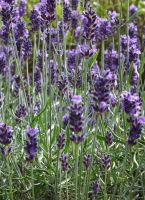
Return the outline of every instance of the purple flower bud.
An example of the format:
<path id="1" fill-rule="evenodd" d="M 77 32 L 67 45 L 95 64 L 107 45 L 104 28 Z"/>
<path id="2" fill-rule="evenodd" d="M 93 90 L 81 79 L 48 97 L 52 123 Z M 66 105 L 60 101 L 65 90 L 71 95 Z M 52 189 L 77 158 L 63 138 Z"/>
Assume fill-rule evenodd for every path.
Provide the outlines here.
<path id="1" fill-rule="evenodd" d="M 21 54 L 22 52 L 22 58 L 25 60 L 29 58 L 32 53 L 32 45 L 31 41 L 27 38 L 25 38 L 23 42 L 22 47 Z"/>
<path id="2" fill-rule="evenodd" d="M 95 181 L 92 183 L 92 190 L 94 195 L 97 195 L 99 193 L 100 189 L 100 187 L 99 182 Z"/>
<path id="3" fill-rule="evenodd" d="M 63 154 L 62 153 L 60 158 L 61 166 L 61 167 L 64 172 L 67 172 L 68 170 L 68 159 L 67 155 Z"/>
<path id="4" fill-rule="evenodd" d="M 130 11 L 130 15 L 132 16 L 136 11 L 137 13 L 138 8 L 133 4 L 132 4 L 129 9 Z"/>
<path id="5" fill-rule="evenodd" d="M 40 12 L 36 9 L 35 8 L 31 11 L 30 20 L 30 24 L 33 32 L 39 31 L 39 30 L 41 26 L 41 19 Z"/>
<path id="6" fill-rule="evenodd" d="M 72 10 L 77 10 L 78 2 L 78 0 L 71 0 L 72 6 Z"/>
<path id="7" fill-rule="evenodd" d="M 100 41 L 108 39 L 108 37 L 114 34 L 115 32 L 114 24 L 113 26 L 110 21 L 110 20 L 102 18 L 97 18 L 97 28 L 94 30 L 96 30 L 95 35 L 95 39 L 96 41 Z"/>
<path id="8" fill-rule="evenodd" d="M 57 83 L 58 91 L 59 95 L 63 97 L 65 94 L 67 90 L 67 88 L 68 82 L 66 77 L 64 73 L 62 73 L 62 74 L 57 82 L 59 83 Z"/>
<path id="9" fill-rule="evenodd" d="M 71 134 L 70 139 L 71 141 L 77 144 L 78 144 L 84 141 L 84 134 L 79 135 L 73 134 Z"/>
<path id="10" fill-rule="evenodd" d="M 133 118 L 135 118 L 139 116 L 141 112 L 141 104 L 140 97 L 136 94 L 131 94 L 130 92 L 124 91 L 121 95 L 121 109 L 125 111 L 127 114 Z"/>
<path id="11" fill-rule="evenodd" d="M 82 97 L 80 96 L 74 95 L 71 100 L 71 104 L 69 110 L 69 119 L 70 127 L 71 131 L 75 133 L 76 134 L 77 134 L 82 131 L 83 127 L 83 123 L 84 119 L 83 114 L 83 110 Z"/>
<path id="12" fill-rule="evenodd" d="M 76 11 L 72 11 L 71 16 L 71 23 L 72 29 L 76 29 L 78 25 L 79 13 Z"/>
<path id="13" fill-rule="evenodd" d="M 38 114 L 38 113 L 40 110 L 40 101 L 36 101 L 35 105 L 34 106 L 34 113 L 37 114 Z"/>
<path id="14" fill-rule="evenodd" d="M 42 81 L 41 80 L 41 73 L 40 68 L 39 68 L 36 66 L 34 74 L 34 82 Z"/>
<path id="15" fill-rule="evenodd" d="M 26 133 L 28 137 L 28 141 L 27 139 L 25 148 L 26 152 L 28 155 L 26 158 L 27 161 L 33 161 L 37 152 L 37 141 L 36 136 L 38 132 L 38 129 L 36 128 L 27 128 Z"/>
<path id="16" fill-rule="evenodd" d="M 26 0 L 21 0 L 19 4 L 19 13 L 20 17 L 24 16 L 26 11 Z"/>
<path id="17" fill-rule="evenodd" d="M 7 126 L 7 125 L 1 122 L 0 123 L 0 143 L 4 145 L 9 145 L 12 141 L 12 135 L 13 131 L 11 126 Z"/>
<path id="18" fill-rule="evenodd" d="M 129 34 L 130 38 L 132 38 L 136 36 L 137 34 L 137 25 L 136 27 L 134 23 L 130 23 L 129 26 Z"/>
<path id="19" fill-rule="evenodd" d="M 69 6 L 67 2 L 65 0 L 63 3 L 63 19 L 65 24 L 67 24 L 71 19 L 71 11 Z"/>
<path id="20" fill-rule="evenodd" d="M 104 54 L 105 60 L 105 69 L 110 69 L 110 71 L 112 71 L 116 72 L 118 68 L 119 60 L 119 58 L 118 60 L 119 56 L 117 52 L 118 51 L 114 51 L 113 48 L 109 48 L 109 49 L 105 51 L 105 56 Z"/>
<path id="21" fill-rule="evenodd" d="M 95 13 L 92 9 L 93 8 L 89 7 L 88 8 L 84 13 L 84 17 L 85 17 L 82 24 L 83 28 L 83 33 L 84 37 L 88 40 L 92 40 L 94 39 L 97 25 L 97 17 Z"/>
<path id="22" fill-rule="evenodd" d="M 97 50 L 95 46 L 91 47 L 89 45 L 85 44 L 86 45 L 81 45 L 79 46 L 80 52 L 82 55 L 82 56 L 86 57 L 90 57 L 97 52 Z"/>
<path id="23" fill-rule="evenodd" d="M 66 114 L 64 116 L 63 114 L 62 122 L 64 130 L 68 124 L 69 120 L 69 116 L 70 115 Z"/>
<path id="24" fill-rule="evenodd" d="M 57 141 L 57 145 L 58 149 L 63 149 L 63 148 L 65 144 L 65 134 L 59 134 Z"/>
<path id="25" fill-rule="evenodd" d="M 0 73 L 3 77 L 5 75 L 6 71 L 6 57 L 5 53 L 1 52 L 0 55 Z"/>
<path id="26" fill-rule="evenodd" d="M 85 155 L 83 161 L 84 166 L 86 171 L 88 170 L 91 164 L 92 159 L 91 155 L 87 154 L 89 155 Z"/>
<path id="27" fill-rule="evenodd" d="M 19 105 L 16 110 L 15 114 L 18 119 L 15 119 L 19 121 L 19 119 L 26 116 L 27 112 L 27 110 L 25 106 L 23 105 Z"/>
<path id="28" fill-rule="evenodd" d="M 107 146 L 108 146 L 112 145 L 113 141 L 112 134 L 111 132 L 107 132 L 105 139 L 105 142 Z"/>
<path id="29" fill-rule="evenodd" d="M 104 168 L 105 169 L 109 169 L 110 165 L 110 162 L 111 160 L 109 155 L 104 155 L 102 159 L 102 165 Z"/>
<path id="30" fill-rule="evenodd" d="M 96 76 L 96 78 L 94 78 L 94 91 L 91 92 L 92 101 L 92 105 L 94 109 L 94 111 L 98 112 L 103 113 L 109 108 L 110 101 L 110 97 L 112 89 L 115 87 L 116 83 L 116 74 L 113 73 L 108 70 L 106 70 L 105 72 L 104 70 L 103 76 Z"/>

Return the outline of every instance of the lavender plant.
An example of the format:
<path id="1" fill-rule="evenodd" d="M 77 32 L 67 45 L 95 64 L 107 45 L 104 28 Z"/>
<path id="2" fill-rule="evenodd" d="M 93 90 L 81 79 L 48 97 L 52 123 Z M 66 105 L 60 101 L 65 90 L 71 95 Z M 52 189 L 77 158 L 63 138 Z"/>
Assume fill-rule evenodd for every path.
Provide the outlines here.
<path id="1" fill-rule="evenodd" d="M 62 0 L 58 1 L 52 0 L 42 0 L 30 6 L 29 1 L 0 0 L 0 17 L 1 21 L 0 32 L 0 158 L 0 199 L 44 200 L 48 199 L 55 200 L 81 200 L 98 199 L 102 200 L 117 199 L 145 199 L 144 151 L 145 141 L 144 131 L 145 113 L 144 68 L 145 64 L 144 39 L 143 3 L 132 4 L 136 1 L 96 1 Z M 107 6 L 105 12 L 102 8 Z"/>

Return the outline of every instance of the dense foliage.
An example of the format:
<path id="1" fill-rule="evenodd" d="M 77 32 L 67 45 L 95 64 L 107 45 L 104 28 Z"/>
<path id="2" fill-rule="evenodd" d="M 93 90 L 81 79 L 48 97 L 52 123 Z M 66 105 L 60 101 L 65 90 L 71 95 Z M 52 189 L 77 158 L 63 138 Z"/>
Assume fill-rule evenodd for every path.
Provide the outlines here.
<path id="1" fill-rule="evenodd" d="M 144 47 L 145 43 L 144 10 L 145 6 L 143 1 L 102 0 L 98 1 L 60 0 L 50 0 L 30 1 L 0 0 L 0 15 L 1 19 L 0 34 L 0 200 L 78 200 L 105 199 L 103 200 L 124 199 L 136 200 L 145 199 L 145 159 L 144 155 L 145 139 L 144 133 L 145 115 L 145 90 L 144 85 L 145 69 L 145 51 Z"/>

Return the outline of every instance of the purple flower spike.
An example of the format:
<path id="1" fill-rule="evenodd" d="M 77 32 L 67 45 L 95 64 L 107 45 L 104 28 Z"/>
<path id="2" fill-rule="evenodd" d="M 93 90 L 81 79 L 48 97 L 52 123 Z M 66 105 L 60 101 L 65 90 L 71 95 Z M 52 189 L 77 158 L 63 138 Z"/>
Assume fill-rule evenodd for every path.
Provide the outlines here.
<path id="1" fill-rule="evenodd" d="M 65 143 L 65 134 L 63 133 L 64 134 L 59 134 L 57 141 L 57 145 L 58 149 L 62 149 L 64 147 Z"/>
<path id="2" fill-rule="evenodd" d="M 26 131 L 27 135 L 29 138 L 33 138 L 36 137 L 36 136 L 39 131 L 37 128 L 27 128 Z"/>
<path id="3" fill-rule="evenodd" d="M 77 144 L 78 144 L 84 141 L 84 134 L 79 135 L 73 134 L 71 134 L 70 139 L 71 141 Z"/>
<path id="4" fill-rule="evenodd" d="M 60 160 L 62 169 L 65 173 L 66 172 L 68 171 L 68 156 L 64 154 L 61 154 Z"/>
<path id="5" fill-rule="evenodd" d="M 137 13 L 138 8 L 133 4 L 132 4 L 129 9 L 130 11 L 130 15 L 133 15 L 136 11 Z"/>
<path id="6" fill-rule="evenodd" d="M 96 195 L 99 193 L 100 189 L 100 187 L 99 182 L 95 181 L 94 181 L 92 185 L 92 189 L 95 196 Z"/>
<path id="7" fill-rule="evenodd" d="M 92 9 L 91 7 L 88 7 L 86 11 L 85 10 L 84 15 L 82 23 L 83 29 L 83 33 L 84 37 L 88 40 L 92 40 L 94 39 L 97 25 L 97 17 L 95 13 Z"/>
<path id="8" fill-rule="evenodd" d="M 117 72 L 119 61 L 119 56 L 117 52 L 118 51 L 113 50 L 113 48 L 111 45 L 108 49 L 108 50 L 105 51 L 105 69 L 110 69 L 110 71 Z"/>
<path id="9" fill-rule="evenodd" d="M 0 143 L 4 145 L 9 145 L 11 143 L 12 139 L 12 134 L 13 132 L 12 127 L 8 126 L 5 124 L 1 122 L 0 123 Z"/>
<path id="10" fill-rule="evenodd" d="M 85 155 L 83 161 L 84 166 L 86 171 L 88 170 L 91 164 L 92 159 L 91 155 L 87 154 L 89 155 Z"/>
<path id="11" fill-rule="evenodd" d="M 27 161 L 33 161 L 37 152 L 37 141 L 36 136 L 38 132 L 38 129 L 36 128 L 27 128 L 26 131 L 27 137 L 28 135 L 28 141 L 27 139 L 25 149 L 28 155 L 26 158 Z"/>
<path id="12" fill-rule="evenodd" d="M 17 109 L 15 114 L 18 119 L 15 120 L 19 121 L 19 119 L 26 116 L 27 112 L 27 110 L 25 106 L 23 105 L 19 105 Z"/>
<path id="13" fill-rule="evenodd" d="M 124 91 L 121 96 L 121 106 L 122 110 L 124 110 L 129 117 L 128 121 L 130 124 L 130 128 L 127 135 L 127 143 L 130 145 L 135 145 L 137 142 L 137 140 L 140 136 L 142 131 L 142 127 L 145 123 L 145 117 L 143 116 L 141 116 L 141 100 L 139 96 L 135 93 Z"/>
<path id="14" fill-rule="evenodd" d="M 102 164 L 104 168 L 105 169 L 109 169 L 110 165 L 110 162 L 111 160 L 109 155 L 104 155 L 102 159 Z"/>
<path id="15" fill-rule="evenodd" d="M 79 15 L 77 11 L 72 11 L 71 16 L 71 23 L 72 29 L 76 29 L 78 25 L 78 23 Z"/>
<path id="16" fill-rule="evenodd" d="M 19 4 L 19 14 L 21 18 L 23 15 L 25 15 L 26 9 L 26 1 L 25 0 L 21 0 Z"/>
<path id="17" fill-rule="evenodd" d="M 113 141 L 112 137 L 112 133 L 108 132 L 105 138 L 105 142 L 107 146 L 108 146 L 112 145 Z"/>
<path id="18" fill-rule="evenodd" d="M 63 19 L 65 24 L 69 23 L 71 19 L 71 10 L 69 5 L 67 1 L 64 1 L 63 4 Z"/>
<path id="19" fill-rule="evenodd" d="M 1 151 L 3 155 L 4 156 L 5 156 L 11 152 L 11 147 L 9 145 L 11 144 L 12 140 L 12 136 L 13 130 L 11 126 L 7 126 L 7 125 L 1 122 L 0 123 L 0 143 L 2 144 Z M 6 148 L 7 146 L 7 150 Z"/>
<path id="20" fill-rule="evenodd" d="M 34 8 L 31 12 L 30 19 L 30 23 L 32 31 L 35 32 L 39 31 L 39 30 L 41 26 L 41 21 L 40 12 L 38 11 L 39 10 Z"/>
<path id="21" fill-rule="evenodd" d="M 130 117 L 135 118 L 139 116 L 141 112 L 141 104 L 140 97 L 136 94 L 131 94 L 130 92 L 124 91 L 121 95 L 121 109 L 125 111 Z"/>
<path id="22" fill-rule="evenodd" d="M 92 102 L 92 104 L 94 111 L 99 112 L 101 114 L 108 110 L 109 106 L 110 106 L 110 102 L 112 94 L 112 90 L 116 85 L 116 75 L 115 73 L 110 71 L 111 70 L 106 70 L 105 72 L 104 70 L 103 76 L 97 75 L 94 78 L 94 91 L 91 92 Z"/>
<path id="23" fill-rule="evenodd" d="M 3 77 L 5 75 L 6 71 L 6 57 L 5 53 L 1 52 L 0 55 L 0 73 Z"/>
<path id="24" fill-rule="evenodd" d="M 82 131 L 83 127 L 83 123 L 84 119 L 83 114 L 83 110 L 82 97 L 80 96 L 74 95 L 71 100 L 71 104 L 69 110 L 69 119 L 70 127 L 71 131 L 75 133 L 76 134 L 80 133 Z"/>
<path id="25" fill-rule="evenodd" d="M 72 6 L 72 10 L 77 10 L 78 2 L 78 0 L 71 0 Z"/>

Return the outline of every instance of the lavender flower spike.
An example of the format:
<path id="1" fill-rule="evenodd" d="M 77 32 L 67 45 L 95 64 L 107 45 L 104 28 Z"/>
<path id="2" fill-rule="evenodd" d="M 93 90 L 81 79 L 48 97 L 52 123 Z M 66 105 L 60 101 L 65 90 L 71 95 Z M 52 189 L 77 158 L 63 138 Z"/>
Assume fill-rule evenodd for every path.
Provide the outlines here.
<path id="1" fill-rule="evenodd" d="M 12 141 L 12 135 L 13 131 L 11 126 L 8 126 L 4 123 L 0 122 L 0 143 L 2 144 L 1 151 L 3 155 L 7 155 L 11 150 L 11 146 L 10 148 L 9 146 Z M 6 149 L 4 148 L 8 147 L 7 149 L 7 153 L 6 150 Z"/>
<path id="2" fill-rule="evenodd" d="M 65 143 L 65 134 L 63 133 L 64 134 L 59 134 L 57 141 L 57 146 L 60 150 L 61 149 L 64 147 Z"/>
<path id="3" fill-rule="evenodd" d="M 28 137 L 28 141 L 27 139 L 25 149 L 28 155 L 26 158 L 27 161 L 33 161 L 37 152 L 37 141 L 36 136 L 38 132 L 38 129 L 36 128 L 27 128 L 26 133 Z"/>
<path id="4" fill-rule="evenodd" d="M 68 170 L 68 159 L 67 155 L 63 154 L 62 153 L 60 159 L 62 170 L 65 172 L 69 171 Z"/>
<path id="5" fill-rule="evenodd" d="M 71 105 L 69 110 L 70 110 L 69 118 L 70 122 L 70 127 L 71 131 L 75 133 L 76 134 L 77 134 L 82 131 L 84 118 L 83 117 L 83 110 L 82 97 L 80 96 L 74 95 L 71 100 Z"/>

